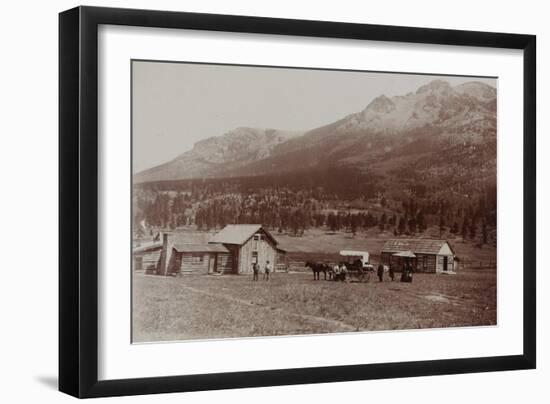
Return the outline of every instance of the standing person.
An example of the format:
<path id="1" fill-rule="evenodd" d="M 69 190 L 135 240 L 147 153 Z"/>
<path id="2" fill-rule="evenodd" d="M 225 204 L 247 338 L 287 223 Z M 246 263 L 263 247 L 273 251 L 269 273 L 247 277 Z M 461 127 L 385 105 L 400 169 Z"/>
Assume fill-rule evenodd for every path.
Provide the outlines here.
<path id="1" fill-rule="evenodd" d="M 269 260 L 267 260 L 266 263 L 264 275 L 264 280 L 269 281 L 269 276 L 273 269 L 273 267 Z"/>
<path id="2" fill-rule="evenodd" d="M 389 266 L 389 275 L 392 282 L 394 281 L 395 276 L 395 272 L 393 264 L 390 263 Z"/>
<path id="3" fill-rule="evenodd" d="M 401 278 L 401 282 L 405 282 L 410 283 L 412 282 L 412 266 L 408 260 L 404 263 L 404 265 L 403 270 Z"/>
<path id="4" fill-rule="evenodd" d="M 345 264 L 346 263 L 342 263 L 341 270 L 341 275 L 340 279 L 341 281 L 345 281 L 346 280 L 347 268 Z"/>
<path id="5" fill-rule="evenodd" d="M 383 282 L 384 269 L 384 265 L 383 267 L 382 263 L 379 263 L 379 264 L 377 268 L 377 273 L 379 280 L 379 282 Z"/>
<path id="6" fill-rule="evenodd" d="M 408 267 L 408 282 L 412 283 L 413 279 L 413 266 L 412 262 L 409 262 Z"/>
<path id="7" fill-rule="evenodd" d="M 257 262 L 256 262 L 252 264 L 253 270 L 253 281 L 258 281 L 259 275 L 258 277 L 259 271 L 259 266 Z"/>
<path id="8" fill-rule="evenodd" d="M 333 280 L 337 281 L 339 277 L 340 269 L 340 268 L 338 264 L 339 263 L 335 263 L 334 267 L 333 268 Z"/>

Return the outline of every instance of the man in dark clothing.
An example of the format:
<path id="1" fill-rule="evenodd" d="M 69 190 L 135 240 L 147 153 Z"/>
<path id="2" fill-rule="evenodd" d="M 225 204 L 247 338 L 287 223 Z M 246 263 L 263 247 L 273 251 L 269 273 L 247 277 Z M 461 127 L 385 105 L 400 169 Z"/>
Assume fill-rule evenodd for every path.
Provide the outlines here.
<path id="1" fill-rule="evenodd" d="M 404 264 L 401 280 L 403 282 L 411 283 L 412 281 L 412 275 L 413 269 L 412 264 L 408 261 Z"/>
<path id="2" fill-rule="evenodd" d="M 394 268 L 392 264 L 390 264 L 389 267 L 389 276 L 392 282 L 394 281 L 395 276 L 395 272 Z"/>
<path id="3" fill-rule="evenodd" d="M 383 282 L 384 268 L 384 267 L 381 262 L 378 266 L 377 270 L 377 274 L 379 279 L 379 282 Z"/>
<path id="4" fill-rule="evenodd" d="M 259 273 L 259 265 L 257 263 L 253 263 L 253 281 L 258 281 Z"/>
<path id="5" fill-rule="evenodd" d="M 409 262 L 408 275 L 408 282 L 411 283 L 412 283 L 413 277 L 413 266 L 411 262 Z"/>

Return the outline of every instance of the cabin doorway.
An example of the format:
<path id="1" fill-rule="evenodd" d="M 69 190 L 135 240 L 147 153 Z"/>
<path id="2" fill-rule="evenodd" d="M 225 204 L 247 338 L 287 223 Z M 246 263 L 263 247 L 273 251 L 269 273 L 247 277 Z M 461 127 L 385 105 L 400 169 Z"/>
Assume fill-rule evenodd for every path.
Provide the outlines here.
<path id="1" fill-rule="evenodd" d="M 217 254 L 216 254 L 213 255 L 209 255 L 208 273 L 213 273 L 217 270 L 216 269 Z"/>
<path id="2" fill-rule="evenodd" d="M 449 257 L 445 256 L 443 258 L 443 271 L 448 271 L 448 258 Z"/>

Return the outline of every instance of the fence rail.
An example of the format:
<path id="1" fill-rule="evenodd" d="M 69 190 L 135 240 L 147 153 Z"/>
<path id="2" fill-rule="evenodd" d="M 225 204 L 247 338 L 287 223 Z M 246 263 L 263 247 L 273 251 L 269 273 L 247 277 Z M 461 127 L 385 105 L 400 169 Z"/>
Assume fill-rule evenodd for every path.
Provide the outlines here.
<path id="1" fill-rule="evenodd" d="M 458 261 L 459 269 L 492 269 L 496 268 L 496 261 L 492 260 L 460 260 Z"/>

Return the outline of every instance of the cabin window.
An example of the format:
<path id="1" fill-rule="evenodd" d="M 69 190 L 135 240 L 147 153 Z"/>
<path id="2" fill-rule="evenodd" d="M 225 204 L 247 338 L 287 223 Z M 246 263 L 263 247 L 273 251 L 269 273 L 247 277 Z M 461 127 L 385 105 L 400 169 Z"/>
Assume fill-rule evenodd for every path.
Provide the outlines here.
<path id="1" fill-rule="evenodd" d="M 252 263 L 254 264 L 258 263 L 258 252 L 252 252 Z"/>
<path id="2" fill-rule="evenodd" d="M 203 255 L 201 254 L 193 254 L 191 258 L 191 262 L 194 264 L 199 264 L 203 262 Z"/>
<path id="3" fill-rule="evenodd" d="M 257 241 L 263 240 L 262 239 L 262 235 L 260 234 L 255 234 L 254 236 L 254 240 Z"/>

